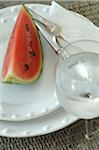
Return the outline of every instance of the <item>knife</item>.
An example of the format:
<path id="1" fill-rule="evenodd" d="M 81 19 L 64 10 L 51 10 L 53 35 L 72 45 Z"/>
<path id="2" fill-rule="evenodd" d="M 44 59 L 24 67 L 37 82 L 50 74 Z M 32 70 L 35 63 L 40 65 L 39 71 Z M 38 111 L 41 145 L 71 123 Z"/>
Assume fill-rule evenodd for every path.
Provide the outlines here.
<path id="1" fill-rule="evenodd" d="M 37 27 L 44 37 L 52 47 L 56 54 L 58 54 L 58 52 L 60 48 L 58 44 L 53 41 L 53 36 L 51 35 L 52 34 L 47 31 L 49 30 L 45 30 L 47 29 L 40 23 L 36 21 L 35 22 L 35 23 Z"/>

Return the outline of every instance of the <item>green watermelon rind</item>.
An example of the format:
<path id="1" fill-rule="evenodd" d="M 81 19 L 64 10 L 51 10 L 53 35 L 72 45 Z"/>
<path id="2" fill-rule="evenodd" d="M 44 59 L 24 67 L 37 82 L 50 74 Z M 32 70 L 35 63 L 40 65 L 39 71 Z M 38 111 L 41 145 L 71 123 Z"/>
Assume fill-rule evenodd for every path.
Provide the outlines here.
<path id="1" fill-rule="evenodd" d="M 40 42 L 41 49 L 40 53 L 41 51 L 41 61 L 40 68 L 39 68 L 37 73 L 34 77 L 33 75 L 33 78 L 32 78 L 28 80 L 29 79 L 25 80 L 20 79 L 22 78 L 16 77 L 18 76 L 14 74 L 16 73 L 13 73 L 6 75 L 5 79 L 2 80 L 3 83 L 6 83 L 15 84 L 13 83 L 18 84 L 24 84 L 31 83 L 38 80 L 40 76 L 43 69 L 43 64 L 44 60 L 43 55 L 43 50 L 41 40 L 39 33 L 39 31 L 37 34 Z M 33 20 L 33 19 L 31 15 L 25 6 L 23 4 L 23 7 L 28 14 L 30 18 L 33 23 L 34 25 L 35 23 Z M 35 24 L 36 29 L 36 33 L 38 30 L 38 29 L 36 25 Z"/>
<path id="2" fill-rule="evenodd" d="M 39 79 L 40 74 L 41 76 L 41 72 L 42 68 L 38 73 L 39 74 L 34 77 L 32 78 L 34 79 L 27 80 L 23 80 L 19 78 L 15 75 L 14 74 L 12 75 L 9 74 L 6 78 L 7 79 L 1 81 L 4 83 L 8 83 L 12 84 L 16 83 L 17 84 L 22 83 L 23 84 L 30 83 L 34 81 L 38 81 L 36 80 Z"/>

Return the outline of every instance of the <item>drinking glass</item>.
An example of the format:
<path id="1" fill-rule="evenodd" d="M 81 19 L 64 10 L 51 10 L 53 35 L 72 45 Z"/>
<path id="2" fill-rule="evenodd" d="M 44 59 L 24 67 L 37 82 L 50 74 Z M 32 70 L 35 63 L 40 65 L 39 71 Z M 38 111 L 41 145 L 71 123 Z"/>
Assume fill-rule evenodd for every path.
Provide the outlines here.
<path id="1" fill-rule="evenodd" d="M 81 119 L 86 119 L 85 124 L 86 133 L 86 137 L 89 139 L 92 135 L 92 120 L 90 124 L 87 120 L 95 118 L 99 116 L 99 44 L 97 41 L 87 40 L 81 40 L 70 44 L 63 49 L 62 50 L 59 55 L 57 64 L 56 69 L 55 82 L 56 80 L 55 88 L 55 92 L 58 99 L 63 108 L 68 112 L 76 116 Z"/>

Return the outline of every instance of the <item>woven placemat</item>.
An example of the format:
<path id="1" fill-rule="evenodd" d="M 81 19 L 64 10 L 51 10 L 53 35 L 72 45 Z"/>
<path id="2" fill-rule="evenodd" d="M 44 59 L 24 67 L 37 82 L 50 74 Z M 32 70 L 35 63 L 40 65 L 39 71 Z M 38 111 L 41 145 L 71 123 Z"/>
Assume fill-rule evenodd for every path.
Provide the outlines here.
<path id="1" fill-rule="evenodd" d="M 94 134 L 91 140 L 89 141 L 87 141 L 84 137 L 85 135 L 84 120 L 81 120 L 68 127 L 54 133 L 47 135 L 35 137 L 25 138 L 10 138 L 0 137 L 0 150 L 99 150 L 99 131 L 98 133 L 99 125 L 99 119 L 95 119 L 94 122 L 95 128 L 94 128 L 96 132 Z M 93 1 L 87 2 L 62 2 L 64 1 L 60 2 L 65 8 L 72 10 L 81 14 L 87 17 L 93 21 L 98 27 L 99 25 L 99 2 L 91 2 Z M 3 2 L 1 3 L 0 1 L 0 8 L 9 5 L 13 4 L 11 3 Z"/>

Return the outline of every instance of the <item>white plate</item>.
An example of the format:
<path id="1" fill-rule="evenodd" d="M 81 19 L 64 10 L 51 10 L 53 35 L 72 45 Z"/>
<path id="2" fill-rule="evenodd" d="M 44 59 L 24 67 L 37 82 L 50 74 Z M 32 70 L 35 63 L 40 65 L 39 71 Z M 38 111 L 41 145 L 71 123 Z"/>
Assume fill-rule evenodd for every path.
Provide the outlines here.
<path id="1" fill-rule="evenodd" d="M 55 110 L 59 107 L 59 102 L 55 99 L 54 98 L 54 73 L 56 60 L 56 56 L 49 44 L 45 41 L 45 39 L 41 36 L 43 48 L 44 50 L 44 58 L 43 71 L 39 79 L 34 83 L 30 85 L 24 86 L 20 85 L 9 85 L 0 83 L 0 119 L 4 120 L 15 121 L 19 121 L 31 119 L 43 116 Z M 18 13 L 20 9 L 20 6 L 15 6 L 11 7 L 0 10 L 0 37 L 1 35 L 0 42 L 0 69 L 1 71 L 4 56 L 11 32 L 17 17 Z M 27 5 L 42 15 L 43 15 L 48 18 L 48 14 L 49 6 L 45 5 L 37 4 L 29 4 L 31 5 Z M 87 21 L 89 21 L 89 20 L 73 12 L 73 13 L 79 17 L 81 17 Z"/>
<path id="2" fill-rule="evenodd" d="M 31 108 L 32 112 L 36 111 L 43 110 L 43 113 L 43 114 L 41 113 L 41 111 L 39 115 L 34 113 L 36 115 L 34 115 L 30 118 L 35 118 L 35 117 L 42 116 L 39 118 L 33 119 L 26 121 L 15 122 L 7 121 L 0 121 L 0 135 L 4 136 L 17 137 L 24 137 L 40 135 L 50 133 L 56 131 L 73 123 L 77 120 L 77 118 L 69 114 L 61 108 L 61 107 L 54 111 L 44 116 L 41 115 L 47 114 L 46 113 L 48 112 L 49 105 L 47 105 L 47 110 L 43 108 L 45 108 L 45 104 L 49 104 L 48 101 L 49 101 L 49 97 L 46 97 L 46 101 L 47 101 L 43 106 L 41 110 L 39 104 L 43 104 L 38 102 L 37 101 L 38 106 L 34 105 L 36 102 L 36 100 L 34 104 L 31 104 L 33 108 L 32 109 Z M 0 44 L 0 49 L 2 49 L 2 47 L 6 48 L 7 42 L 6 44 L 7 39 L 5 37 L 9 38 L 8 31 L 8 26 L 6 25 L 8 21 L 7 17 L 9 18 L 11 15 L 12 17 L 13 18 L 9 20 L 10 22 L 14 20 L 15 22 L 16 18 L 16 15 L 13 15 L 17 13 L 18 9 L 19 6 L 15 7 L 12 7 L 0 10 L 0 26 L 3 26 L 3 31 L 7 31 L 6 32 L 2 32 L 0 27 L 0 33 L 2 33 L 2 38 L 0 38 L 1 39 L 3 39 L 4 44 Z M 11 101 L 8 100 L 6 104 L 7 109 L 6 111 L 4 107 L 0 107 L 3 112 L 3 115 L 1 112 L 0 117 L 0 119 L 17 120 L 15 119 L 19 120 L 19 118 L 15 118 L 17 117 L 13 115 L 13 112 L 14 108 L 20 110 L 16 107 L 17 101 Z M 49 8 L 49 6 L 35 4 L 33 5 L 28 5 L 40 13 L 42 14 L 47 14 L 47 12 Z M 59 103 L 53 99 L 53 95 L 50 100 L 51 101 L 51 105 L 49 106 L 53 106 L 54 105 L 53 102 L 55 102 L 55 107 L 53 108 L 55 108 L 59 107 Z M 54 54 L 53 56 L 53 51 L 49 48 L 47 52 L 45 51 L 46 54 L 50 54 L 51 58 L 55 56 Z M 23 110 L 19 111 L 19 114 L 27 110 L 23 109 L 22 103 L 21 104 L 17 98 L 19 105 L 21 105 L 22 107 L 19 107 Z M 27 112 L 28 115 L 23 116 L 23 114 L 21 119 L 22 119 L 23 121 L 25 116 L 25 119 L 29 119 L 30 115 L 30 113 L 28 114 Z M 24 107 L 28 103 L 26 99 L 26 103 L 24 103 Z M 39 99 L 41 103 L 44 99 Z M 1 104 L 3 104 L 3 102 L 1 99 Z M 10 116 L 12 118 L 9 118 L 8 113 Z M 9 28 L 10 32 L 12 31 Z M 46 41 L 43 38 L 44 42 Z M 47 45 L 48 46 L 47 48 L 51 46 Z M 10 105 L 9 101 L 10 102 L 12 103 Z M 12 113 L 11 115 L 10 115 L 11 111 Z M 5 93 L 4 96 L 6 96 Z M 12 105 L 13 103 L 14 105 L 14 106 Z M 44 111 L 45 110 L 47 111 L 44 112 Z M 1 63 L 1 58 L 0 61 Z M 52 108 L 51 111 L 53 110 Z M 1 17 L 2 15 L 2 19 Z M 8 88 L 7 90 L 9 90 Z M 10 13 L 10 16 L 9 15 Z M 0 54 L 1 55 L 1 52 Z M 3 56 L 0 56 L 1 57 Z M 53 65 L 52 66 L 53 68 Z M 46 77 L 47 79 L 47 76 Z M 45 93 L 44 94 L 45 96 Z M 14 97 L 15 99 L 15 96 Z M 37 110 L 36 109 L 37 107 Z M 10 109 L 12 110 L 9 110 Z"/>
<path id="3" fill-rule="evenodd" d="M 78 120 L 77 119 L 77 118 L 67 113 L 61 108 L 60 108 L 55 111 L 45 116 L 38 118 L 26 121 L 18 122 L 4 121 L 0 121 L 0 135 L 10 137 L 25 137 L 41 135 L 47 134 L 58 130 L 67 126 L 68 126 Z"/>

